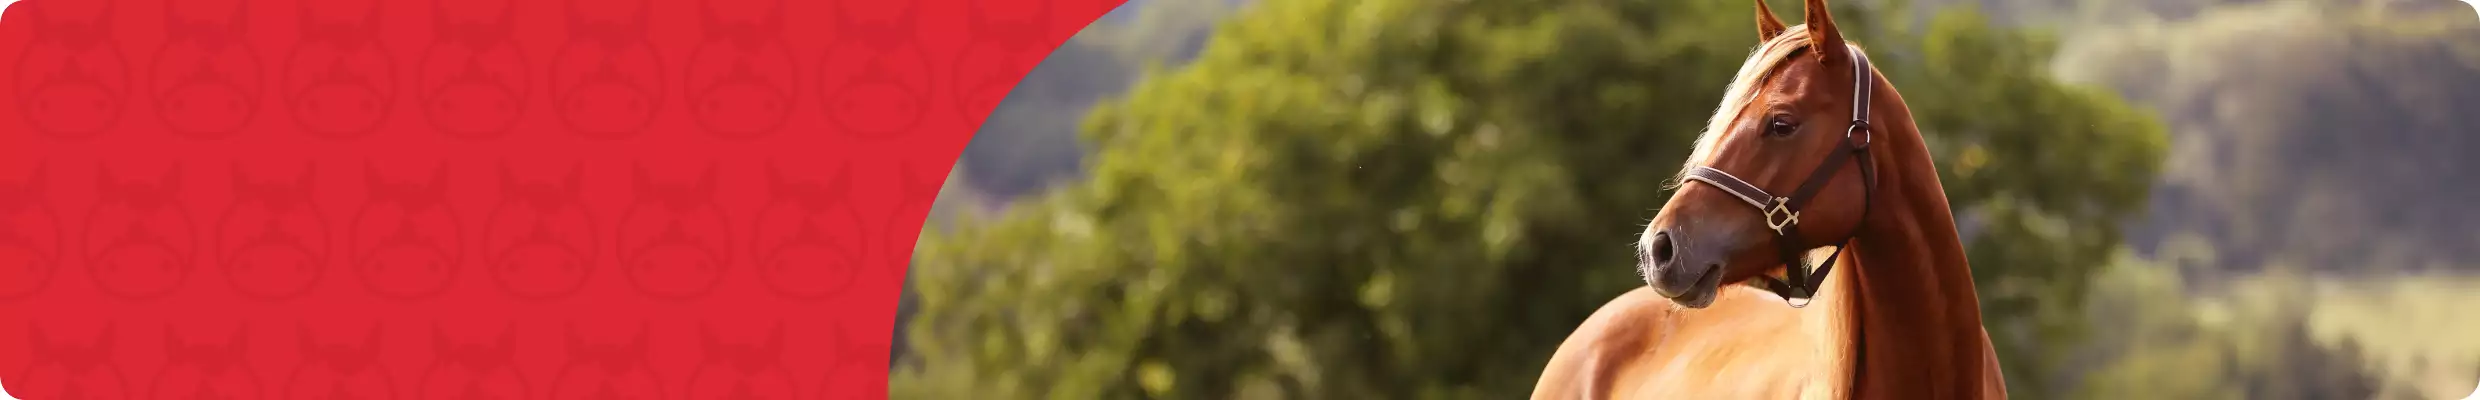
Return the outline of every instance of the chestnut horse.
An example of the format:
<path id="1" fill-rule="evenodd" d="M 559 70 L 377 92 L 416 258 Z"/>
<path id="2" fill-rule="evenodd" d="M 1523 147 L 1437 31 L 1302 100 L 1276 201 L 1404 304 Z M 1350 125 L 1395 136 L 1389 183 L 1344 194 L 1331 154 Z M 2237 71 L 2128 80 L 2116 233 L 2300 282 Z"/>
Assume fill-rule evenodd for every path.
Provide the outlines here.
<path id="1" fill-rule="evenodd" d="M 1684 167 L 1679 188 L 1640 237 L 1638 269 L 1649 285 L 1620 296 L 1594 313 L 1554 353 L 1535 388 L 1533 399 L 1783 399 L 2003 399 L 2006 395 L 1997 360 L 1981 321 L 1972 279 L 1947 202 L 1929 153 L 1900 95 L 1836 29 L 1822 0 L 1806 0 L 1806 24 L 1787 28 L 1758 0 L 1757 19 L 1761 44 L 1740 70 Z M 1825 257 L 1813 272 L 1804 260 Z"/>

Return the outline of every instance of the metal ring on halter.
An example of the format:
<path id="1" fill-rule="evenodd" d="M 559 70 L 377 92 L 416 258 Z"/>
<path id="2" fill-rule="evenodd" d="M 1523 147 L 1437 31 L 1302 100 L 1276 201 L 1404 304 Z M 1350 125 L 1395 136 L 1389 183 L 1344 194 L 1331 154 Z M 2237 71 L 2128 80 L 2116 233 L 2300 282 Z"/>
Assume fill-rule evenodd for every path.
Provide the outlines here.
<path id="1" fill-rule="evenodd" d="M 1845 140 L 1849 142 L 1854 149 L 1862 149 L 1867 147 L 1873 143 L 1873 130 L 1868 122 L 1864 120 L 1855 120 L 1847 130 Z M 1857 137 L 1861 140 L 1853 141 L 1855 134 L 1861 134 Z"/>

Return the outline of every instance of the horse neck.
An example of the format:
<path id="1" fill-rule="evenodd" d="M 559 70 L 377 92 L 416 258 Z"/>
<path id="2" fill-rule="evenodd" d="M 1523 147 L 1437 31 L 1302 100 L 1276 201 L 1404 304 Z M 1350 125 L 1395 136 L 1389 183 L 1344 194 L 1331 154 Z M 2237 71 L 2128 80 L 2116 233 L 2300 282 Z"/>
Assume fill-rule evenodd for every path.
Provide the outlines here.
<path id="1" fill-rule="evenodd" d="M 1851 397 L 1877 399 L 1969 398 L 1979 392 L 1986 341 L 1970 272 L 1947 201 L 1926 146 L 1892 86 L 1881 81 L 1876 91 L 1886 96 L 1873 120 L 1882 121 L 1872 161 L 1879 172 L 1873 207 L 1849 255 L 1857 262 L 1835 273 L 1849 274 L 1846 313 L 1850 326 L 1853 363 Z"/>

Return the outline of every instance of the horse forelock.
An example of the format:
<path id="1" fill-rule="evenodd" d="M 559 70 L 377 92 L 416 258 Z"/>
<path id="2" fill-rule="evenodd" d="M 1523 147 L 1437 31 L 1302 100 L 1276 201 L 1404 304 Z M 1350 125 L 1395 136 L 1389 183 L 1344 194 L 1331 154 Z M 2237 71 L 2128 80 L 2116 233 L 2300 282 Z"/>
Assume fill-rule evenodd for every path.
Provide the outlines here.
<path id="1" fill-rule="evenodd" d="M 1705 163 L 1721 137 L 1727 134 L 1739 115 L 1748 107 L 1763 88 L 1766 81 L 1800 50 L 1808 48 L 1812 44 L 1806 24 L 1790 26 L 1785 32 L 1761 43 L 1754 49 L 1735 74 L 1715 112 L 1694 142 L 1691 153 L 1683 163 L 1682 167 L 1664 186 L 1665 190 L 1678 189 L 1688 171 Z M 1866 54 L 1855 41 L 1846 41 L 1846 47 L 1856 54 Z"/>

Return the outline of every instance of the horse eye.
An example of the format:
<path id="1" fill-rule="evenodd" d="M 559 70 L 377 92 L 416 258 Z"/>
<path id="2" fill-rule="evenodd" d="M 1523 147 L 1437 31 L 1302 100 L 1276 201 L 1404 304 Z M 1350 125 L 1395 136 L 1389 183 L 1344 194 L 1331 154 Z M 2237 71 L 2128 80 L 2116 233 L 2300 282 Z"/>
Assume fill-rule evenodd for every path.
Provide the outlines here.
<path id="1" fill-rule="evenodd" d="M 1798 126 L 1786 117 L 1776 117 L 1770 120 L 1765 131 L 1766 135 L 1772 137 L 1785 137 L 1791 135 L 1797 131 Z"/>

